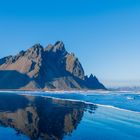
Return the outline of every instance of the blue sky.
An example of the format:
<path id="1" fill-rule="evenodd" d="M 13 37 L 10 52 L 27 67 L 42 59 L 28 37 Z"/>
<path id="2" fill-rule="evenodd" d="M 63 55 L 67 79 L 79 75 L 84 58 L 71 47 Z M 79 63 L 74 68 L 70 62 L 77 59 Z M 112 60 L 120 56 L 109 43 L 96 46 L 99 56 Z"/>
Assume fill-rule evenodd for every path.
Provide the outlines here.
<path id="1" fill-rule="evenodd" d="M 62 40 L 65 44 L 67 51 L 74 52 L 81 62 L 85 70 L 85 73 L 88 74 L 92 73 L 96 75 L 103 82 L 108 85 L 121 85 L 127 83 L 127 84 L 140 85 L 140 15 L 140 0 L 58 0 L 26 0 L 22 1 L 16 0 L 6 0 L 4 1 L 0 0 L 0 57 L 2 57 L 11 54 L 16 54 L 19 50 L 24 50 L 36 43 L 40 43 L 44 46 L 50 43 L 53 44 L 58 40 Z"/>

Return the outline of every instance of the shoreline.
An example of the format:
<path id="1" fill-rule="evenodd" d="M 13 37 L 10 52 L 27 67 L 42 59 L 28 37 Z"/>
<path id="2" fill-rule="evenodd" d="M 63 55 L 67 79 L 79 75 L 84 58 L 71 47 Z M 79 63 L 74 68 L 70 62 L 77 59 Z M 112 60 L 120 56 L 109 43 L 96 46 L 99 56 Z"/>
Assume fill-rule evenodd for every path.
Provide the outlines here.
<path id="1" fill-rule="evenodd" d="M 10 92 L 8 93 L 13 92 L 23 92 L 34 93 L 38 92 L 37 93 L 41 92 L 39 93 L 59 93 L 57 94 L 62 93 L 80 93 L 78 94 L 83 93 L 95 93 L 106 94 L 110 94 L 108 93 L 113 94 L 126 94 L 124 93 L 129 94 L 127 93 L 136 94 L 140 94 L 140 91 L 121 91 L 107 90 L 30 90 L 16 89 L 0 89 L 0 93 L 5 92 L 3 93 Z"/>
<path id="2" fill-rule="evenodd" d="M 27 92 L 25 91 L 30 92 L 111 92 L 108 90 L 104 90 L 100 89 L 94 90 L 47 90 L 35 89 L 37 90 L 33 89 L 27 89 L 29 90 L 24 89 L 26 90 L 22 89 L 0 89 L 0 92 L 4 92 L 2 91 L 6 92 L 7 90 L 7 92 L 10 91 L 16 91 L 20 92 L 21 91 L 22 92 L 23 91 Z"/>

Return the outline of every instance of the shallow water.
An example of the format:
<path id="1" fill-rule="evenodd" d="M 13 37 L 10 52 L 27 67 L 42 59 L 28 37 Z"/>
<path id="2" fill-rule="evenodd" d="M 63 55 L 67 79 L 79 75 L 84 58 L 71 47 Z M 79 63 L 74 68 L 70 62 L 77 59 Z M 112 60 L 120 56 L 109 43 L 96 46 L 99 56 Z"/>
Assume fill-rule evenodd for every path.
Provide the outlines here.
<path id="1" fill-rule="evenodd" d="M 140 94 L 131 92 L 126 93 L 128 92 L 123 93 L 121 92 L 117 92 L 101 93 L 93 92 L 95 93 L 90 92 L 84 93 L 86 92 L 74 93 L 75 92 L 71 93 L 47 93 L 49 92 L 45 93 L 44 92 L 40 93 L 28 93 L 28 95 L 39 96 L 51 97 L 63 99 L 76 100 L 80 101 L 89 102 L 95 104 L 105 105 L 109 107 L 109 106 L 116 107 L 122 109 L 124 109 L 132 111 L 140 112 Z"/>
<path id="2" fill-rule="evenodd" d="M 73 132 L 71 136 L 66 136 L 65 139 L 68 140 L 76 140 L 74 139 L 83 140 L 87 139 L 92 140 L 125 140 L 123 139 L 132 140 L 136 140 L 140 139 L 140 116 L 137 114 L 125 113 L 122 111 L 115 110 L 111 108 L 99 107 L 95 112 L 95 114 L 90 114 L 87 112 L 85 112 L 83 119 L 79 125 L 76 131 Z"/>
<path id="3" fill-rule="evenodd" d="M 24 95 L 20 92 L 16 92 L 16 94 L 8 93 L 2 93 L 1 91 L 0 96 L 0 140 L 42 140 L 62 140 L 60 139 L 69 140 L 125 140 L 123 139 L 132 140 L 140 140 L 140 108 L 139 110 L 140 102 L 140 98 L 139 94 L 125 93 L 126 94 L 114 93 L 103 94 L 95 93 L 79 93 L 63 93 L 59 94 L 49 93 L 33 93 L 29 92 Z M 60 98 L 62 99 L 55 99 Z M 78 100 L 80 101 L 73 101 Z M 96 103 L 97 105 L 93 104 Z"/>

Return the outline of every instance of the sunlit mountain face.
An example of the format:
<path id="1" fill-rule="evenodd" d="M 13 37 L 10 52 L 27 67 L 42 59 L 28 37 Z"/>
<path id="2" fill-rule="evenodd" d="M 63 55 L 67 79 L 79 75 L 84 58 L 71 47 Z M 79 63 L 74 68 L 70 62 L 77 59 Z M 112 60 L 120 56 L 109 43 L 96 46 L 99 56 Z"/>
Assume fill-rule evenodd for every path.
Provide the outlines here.
<path id="1" fill-rule="evenodd" d="M 13 94 L 12 95 L 8 94 L 0 94 L 0 125 L 3 127 L 9 127 L 13 129 L 17 132 L 17 135 L 23 134 L 33 140 L 37 139 L 41 139 L 56 140 L 63 139 L 64 136 L 72 133 L 74 129 L 76 129 L 82 118 L 84 114 L 84 111 L 88 111 L 93 114 L 97 107 L 93 105 L 89 105 L 81 102 L 74 102 L 65 100 L 61 100 L 43 97 L 38 97 L 28 96 Z"/>

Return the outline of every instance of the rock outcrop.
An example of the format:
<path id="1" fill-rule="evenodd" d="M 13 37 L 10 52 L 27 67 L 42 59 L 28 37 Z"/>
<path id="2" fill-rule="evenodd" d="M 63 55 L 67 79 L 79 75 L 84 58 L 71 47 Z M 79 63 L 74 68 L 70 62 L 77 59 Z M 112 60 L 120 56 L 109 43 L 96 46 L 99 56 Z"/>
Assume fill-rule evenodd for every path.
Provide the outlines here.
<path id="1" fill-rule="evenodd" d="M 37 89 L 50 90 L 65 90 L 78 89 L 76 90 L 85 89 L 105 89 L 105 87 L 99 82 L 97 78 L 92 76 L 88 77 L 85 76 L 83 68 L 77 57 L 72 53 L 68 53 L 65 48 L 64 44 L 62 41 L 58 41 L 53 45 L 49 45 L 45 48 L 39 44 L 36 44 L 27 50 L 26 51 L 22 51 L 18 54 L 14 56 L 8 56 L 1 59 L 0 60 L 0 89 L 16 89 L 33 90 Z"/>

